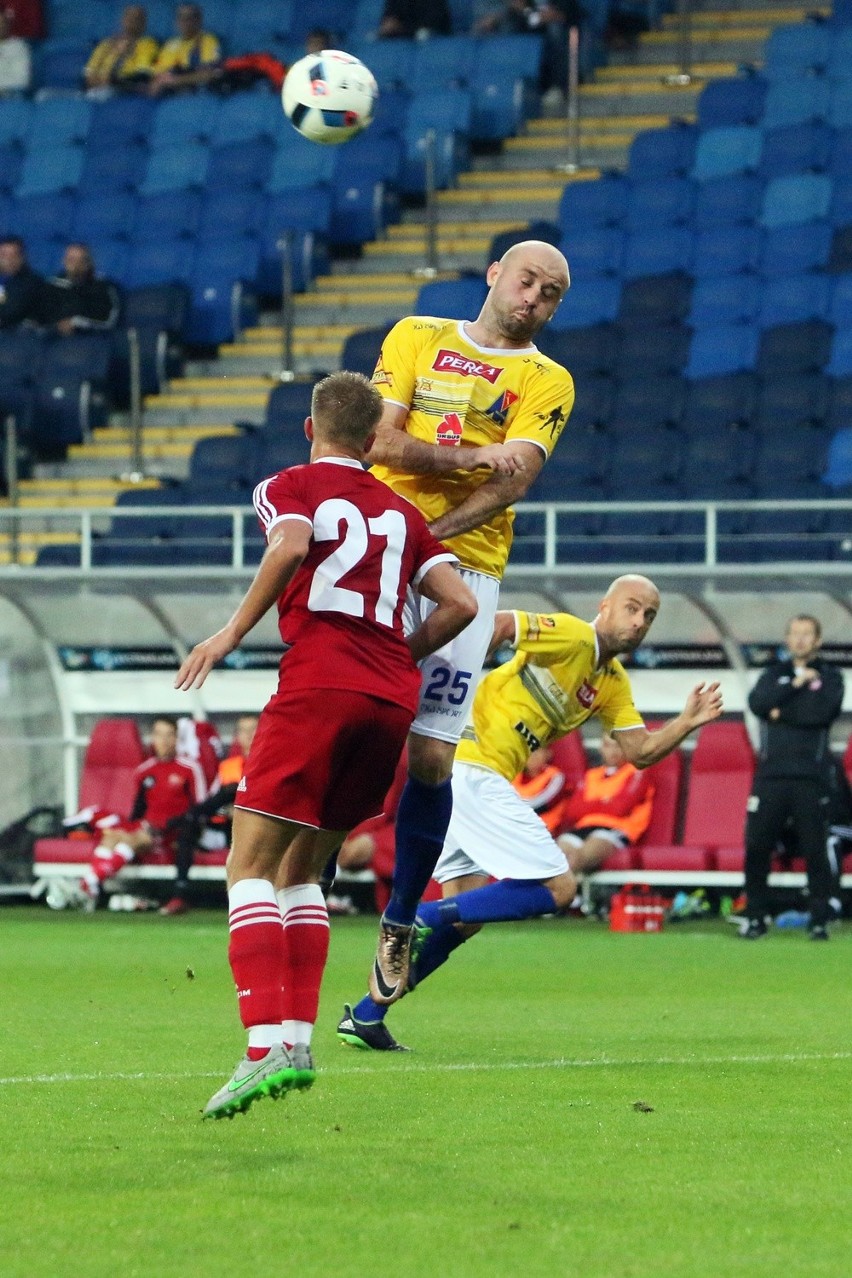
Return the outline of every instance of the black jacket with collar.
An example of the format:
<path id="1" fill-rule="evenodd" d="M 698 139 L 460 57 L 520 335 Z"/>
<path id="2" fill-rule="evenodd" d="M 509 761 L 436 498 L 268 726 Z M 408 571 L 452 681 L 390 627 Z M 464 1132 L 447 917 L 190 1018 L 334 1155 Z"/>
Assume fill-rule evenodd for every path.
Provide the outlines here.
<path id="1" fill-rule="evenodd" d="M 761 744 L 758 766 L 758 778 L 805 778 L 827 781 L 831 774 L 832 758 L 829 743 L 830 726 L 840 714 L 844 692 L 843 674 L 838 668 L 815 656 L 807 664 L 818 673 L 817 679 L 799 688 L 793 686 L 795 671 L 792 660 L 774 662 L 761 675 L 749 696 L 749 707 L 761 721 Z M 777 718 L 770 718 L 771 710 L 779 711 Z"/>

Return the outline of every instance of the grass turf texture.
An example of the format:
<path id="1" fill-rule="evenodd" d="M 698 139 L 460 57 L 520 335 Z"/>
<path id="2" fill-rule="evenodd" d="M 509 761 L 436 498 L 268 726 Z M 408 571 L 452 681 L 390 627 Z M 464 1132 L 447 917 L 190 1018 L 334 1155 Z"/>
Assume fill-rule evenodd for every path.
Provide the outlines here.
<path id="1" fill-rule="evenodd" d="M 845 1276 L 849 1271 L 849 977 L 852 931 L 847 923 L 828 945 L 812 944 L 798 930 L 745 944 L 724 923 L 684 923 L 652 936 L 614 934 L 588 920 L 493 926 L 456 954 L 446 968 L 391 1013 L 390 1025 L 412 1054 L 365 1054 L 338 1044 L 334 1032 L 344 1002 L 361 996 L 375 939 L 375 919 L 336 919 L 315 1047 L 320 1074 L 313 1091 L 259 1104 L 231 1122 L 201 1123 L 200 1109 L 245 1048 L 227 963 L 225 914 L 195 913 L 185 918 L 50 915 L 40 908 L 6 908 L 0 962 L 5 1017 L 0 1109 L 3 1278 L 214 1277 L 269 1272 L 374 1276 L 560 1275 L 607 1278 L 653 1275 Z"/>

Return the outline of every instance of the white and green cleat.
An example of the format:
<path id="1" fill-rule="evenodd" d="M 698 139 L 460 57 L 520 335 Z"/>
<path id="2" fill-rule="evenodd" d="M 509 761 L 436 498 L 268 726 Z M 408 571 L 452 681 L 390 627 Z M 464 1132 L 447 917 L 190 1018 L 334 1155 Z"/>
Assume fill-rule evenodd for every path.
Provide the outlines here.
<path id="1" fill-rule="evenodd" d="M 298 1072 L 290 1055 L 283 1046 L 271 1048 L 265 1057 L 257 1062 L 245 1057 L 238 1063 L 233 1076 L 209 1101 L 203 1111 L 203 1119 L 233 1118 L 237 1113 L 245 1113 L 255 1101 L 267 1097 L 275 1100 L 295 1086 L 305 1086 L 298 1081 Z"/>

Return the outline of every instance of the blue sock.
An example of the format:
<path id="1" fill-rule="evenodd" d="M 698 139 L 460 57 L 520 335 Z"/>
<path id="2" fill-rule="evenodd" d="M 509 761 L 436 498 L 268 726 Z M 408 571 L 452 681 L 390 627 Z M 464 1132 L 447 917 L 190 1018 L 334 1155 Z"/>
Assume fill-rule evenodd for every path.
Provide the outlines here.
<path id="1" fill-rule="evenodd" d="M 395 825 L 396 846 L 392 893 L 382 919 L 390 923 L 405 926 L 413 924 L 419 904 L 442 850 L 452 811 L 452 792 L 450 778 L 436 786 L 430 786 L 409 775 L 399 801 Z"/>
<path id="2" fill-rule="evenodd" d="M 438 925 L 426 939 L 411 972 L 411 989 L 415 988 L 445 962 L 453 951 L 465 942 L 468 938 L 452 925 Z M 369 996 L 365 996 L 353 1009 L 353 1014 L 356 1020 L 368 1023 L 374 1023 L 382 1021 L 389 1010 L 389 1006 L 376 1004 Z M 418 913 L 418 920 L 424 922 L 422 908 Z"/>
<path id="3" fill-rule="evenodd" d="M 420 915 L 426 925 L 432 917 L 441 923 L 481 923 L 527 919 L 556 911 L 556 903 L 551 891 L 538 881 L 504 879 L 435 903 L 428 903 L 425 916 L 422 908 Z"/>

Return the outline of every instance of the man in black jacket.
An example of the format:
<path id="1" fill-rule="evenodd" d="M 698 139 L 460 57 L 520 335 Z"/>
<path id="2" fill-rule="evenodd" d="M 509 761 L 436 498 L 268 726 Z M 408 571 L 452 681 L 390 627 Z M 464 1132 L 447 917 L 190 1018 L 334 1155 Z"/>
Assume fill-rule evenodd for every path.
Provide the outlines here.
<path id="1" fill-rule="evenodd" d="M 28 264 L 23 240 L 16 236 L 5 236 L 0 241 L 0 329 L 15 328 L 26 320 L 37 320 L 44 280 Z"/>
<path id="2" fill-rule="evenodd" d="M 745 875 L 746 918 L 740 935 L 755 940 L 767 932 L 768 878 L 772 856 L 789 819 L 795 830 L 798 849 L 806 857 L 810 900 L 810 939 L 826 940 L 833 880 L 827 845 L 834 765 L 829 743 L 829 728 L 840 713 L 844 692 L 843 673 L 817 656 L 821 641 L 821 623 L 810 615 L 797 615 L 788 624 L 785 639 L 790 659 L 773 663 L 761 675 L 748 698 L 751 711 L 761 720 L 761 749 L 751 795 L 747 803 Z"/>
<path id="3" fill-rule="evenodd" d="M 63 258 L 63 271 L 43 282 L 38 304 L 38 320 L 44 327 L 65 336 L 83 332 L 102 331 L 114 328 L 119 318 L 120 302 L 118 291 L 112 283 L 96 275 L 93 258 L 88 247 L 80 242 L 67 245 Z"/>

